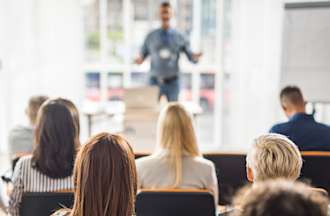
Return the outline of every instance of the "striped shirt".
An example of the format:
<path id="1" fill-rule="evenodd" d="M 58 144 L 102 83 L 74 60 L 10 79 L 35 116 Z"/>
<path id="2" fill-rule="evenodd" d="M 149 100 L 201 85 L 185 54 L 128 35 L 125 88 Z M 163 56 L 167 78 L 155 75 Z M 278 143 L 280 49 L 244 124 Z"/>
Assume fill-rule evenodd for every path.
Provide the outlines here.
<path id="1" fill-rule="evenodd" d="M 20 205 L 22 198 L 22 194 L 25 192 L 51 192 L 63 190 L 73 190 L 73 181 L 72 176 L 57 179 L 51 178 L 43 174 L 36 169 L 32 167 L 32 156 L 25 156 L 20 159 L 15 167 L 15 168 L 12 180 L 13 182 L 13 190 L 10 196 L 9 207 L 8 211 L 10 215 L 15 216 L 19 216 L 19 211 Z"/>

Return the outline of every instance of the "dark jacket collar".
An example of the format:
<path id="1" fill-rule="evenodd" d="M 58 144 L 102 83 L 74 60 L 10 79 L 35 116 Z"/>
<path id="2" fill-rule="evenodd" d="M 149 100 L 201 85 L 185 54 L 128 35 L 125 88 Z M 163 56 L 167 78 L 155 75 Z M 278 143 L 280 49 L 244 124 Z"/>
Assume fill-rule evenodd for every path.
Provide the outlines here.
<path id="1" fill-rule="evenodd" d="M 314 118 L 314 116 L 309 114 L 303 113 L 298 113 L 294 114 L 294 115 L 290 117 L 289 121 L 293 121 L 304 120 L 310 120 L 315 121 Z"/>

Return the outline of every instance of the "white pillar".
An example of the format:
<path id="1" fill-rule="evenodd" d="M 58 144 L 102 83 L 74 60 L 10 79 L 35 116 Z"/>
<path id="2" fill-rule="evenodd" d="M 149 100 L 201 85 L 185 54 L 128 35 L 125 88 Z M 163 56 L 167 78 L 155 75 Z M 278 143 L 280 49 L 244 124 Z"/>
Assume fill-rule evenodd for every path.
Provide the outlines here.
<path id="1" fill-rule="evenodd" d="M 224 85 L 224 76 L 223 53 L 223 40 L 224 18 L 224 0 L 217 0 L 216 7 L 216 42 L 215 46 L 216 52 L 216 64 L 217 68 L 215 76 L 215 97 L 214 116 L 215 120 L 214 125 L 215 123 L 214 130 L 214 141 L 217 148 L 223 145 L 223 122 L 224 122 L 223 118 L 224 114 L 223 109 Z"/>
<path id="2" fill-rule="evenodd" d="M 82 70 L 83 56 L 83 27 L 82 8 L 78 0 L 37 0 L 38 4 L 36 6 L 38 9 L 38 17 L 34 18 L 37 25 L 37 35 L 35 39 L 37 43 L 38 53 L 37 57 L 39 69 L 38 77 L 36 77 L 36 82 L 41 83 L 37 93 L 45 93 L 51 96 L 59 96 L 68 98 L 73 100 L 76 102 L 80 102 L 84 96 L 83 81 L 84 75 Z"/>
<path id="3" fill-rule="evenodd" d="M 200 51 L 201 35 L 201 19 L 202 17 L 201 12 L 201 8 L 202 4 L 201 0 L 194 0 L 193 3 L 193 27 L 191 39 L 191 44 L 192 50 L 196 51 Z M 192 99 L 194 103 L 199 104 L 200 96 L 200 71 L 193 69 L 194 70 L 190 71 L 192 74 Z"/>
<path id="4" fill-rule="evenodd" d="M 132 17 L 132 7 L 131 0 L 123 0 L 123 28 L 124 36 L 125 48 L 124 65 L 125 63 L 123 78 L 123 83 L 124 87 L 129 87 L 131 82 L 131 72 L 132 58 L 131 45 L 132 39 L 131 35 L 132 31 L 132 25 L 134 17 Z"/>
<path id="5" fill-rule="evenodd" d="M 1 45 L 2 58 L 1 81 L 1 98 L 3 118 L 1 118 L 3 127 L 2 136 L 1 150 L 5 151 L 7 148 L 7 139 L 9 129 L 18 123 L 26 121 L 24 111 L 29 95 L 35 93 L 39 83 L 35 83 L 36 71 L 36 50 L 37 48 L 35 39 L 36 35 L 34 1 L 30 0 L 12 0 L 10 1 L 2 1 L 0 6 L 3 11 L 1 11 L 3 25 L 1 25 L 2 44 Z"/>
<path id="6" fill-rule="evenodd" d="M 232 46 L 233 54 L 233 69 L 231 79 L 231 100 L 229 122 L 229 134 L 226 134 L 228 147 L 241 150 L 247 148 L 253 138 L 263 133 L 267 133 L 269 129 L 274 122 L 277 108 L 278 94 L 277 90 L 280 65 L 281 27 L 281 18 L 282 2 L 270 0 L 252 0 L 248 1 L 242 0 L 233 0 Z"/>
<path id="7" fill-rule="evenodd" d="M 99 20 L 100 26 L 100 50 L 101 48 L 100 55 L 100 60 L 102 65 L 100 73 L 100 83 L 101 97 L 101 101 L 106 102 L 108 97 L 107 93 L 108 87 L 108 81 L 107 83 L 108 77 L 107 71 L 104 67 L 107 61 L 108 56 L 107 53 L 109 45 L 107 35 L 107 28 L 108 24 L 107 20 L 108 8 L 108 4 L 107 0 L 100 0 L 99 2 L 100 18 L 99 16 L 100 22 Z"/>

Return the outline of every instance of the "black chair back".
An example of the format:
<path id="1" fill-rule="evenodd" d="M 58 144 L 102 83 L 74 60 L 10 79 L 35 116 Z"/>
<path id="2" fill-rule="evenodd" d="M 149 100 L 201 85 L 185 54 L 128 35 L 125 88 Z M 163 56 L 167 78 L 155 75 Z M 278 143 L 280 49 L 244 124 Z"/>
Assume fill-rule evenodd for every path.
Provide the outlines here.
<path id="1" fill-rule="evenodd" d="M 300 180 L 309 183 L 313 186 L 322 188 L 326 190 L 330 195 L 330 174 L 329 170 L 330 160 L 330 152 L 302 152 L 303 158 L 303 166 L 302 168 Z"/>
<path id="2" fill-rule="evenodd" d="M 136 215 L 139 216 L 215 216 L 216 212 L 215 206 L 214 199 L 213 195 L 208 192 L 204 191 L 164 191 L 143 191 L 138 193 L 136 201 Z"/>
<path id="3" fill-rule="evenodd" d="M 38 192 L 29 192 L 23 194 L 22 200 L 20 208 L 20 216 L 48 216 L 55 212 L 56 211 L 62 208 L 71 208 L 73 205 L 74 200 L 74 196 L 73 193 L 69 192 L 61 193 L 63 192 L 44 192 L 40 193 Z"/>
<path id="4" fill-rule="evenodd" d="M 231 203 L 233 197 L 239 188 L 243 187 L 247 183 L 246 168 L 246 164 L 245 160 L 246 156 L 245 154 L 223 153 L 212 153 L 208 154 L 204 154 L 205 158 L 211 161 L 215 164 L 219 188 L 219 205 L 227 205 Z"/>

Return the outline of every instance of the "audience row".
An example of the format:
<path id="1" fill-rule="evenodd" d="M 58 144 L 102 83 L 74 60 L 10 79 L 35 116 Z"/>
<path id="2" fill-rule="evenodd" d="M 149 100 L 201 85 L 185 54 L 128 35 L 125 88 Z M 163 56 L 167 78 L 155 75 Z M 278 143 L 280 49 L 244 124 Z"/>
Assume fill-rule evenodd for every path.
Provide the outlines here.
<path id="1" fill-rule="evenodd" d="M 135 161 L 134 153 L 129 144 L 122 136 L 105 133 L 101 133 L 93 137 L 84 145 L 80 145 L 79 136 L 80 131 L 79 112 L 71 101 L 64 99 L 48 99 L 44 97 L 37 101 L 47 100 L 39 103 L 40 108 L 35 119 L 34 147 L 31 155 L 21 157 L 16 165 L 12 178 L 13 189 L 10 193 L 10 200 L 8 206 L 9 215 L 19 215 L 19 211 L 23 192 L 48 192 L 74 190 L 75 197 L 73 209 L 64 209 L 54 214 L 75 216 L 88 215 L 134 215 L 134 209 L 135 195 L 139 189 L 168 189 L 172 188 L 195 189 L 205 189 L 212 192 L 216 205 L 219 191 L 214 163 L 203 158 L 199 150 L 191 118 L 185 109 L 178 103 L 171 103 L 160 114 L 157 131 L 157 147 L 153 154 Z M 294 183 L 299 176 L 302 165 L 302 158 L 298 148 L 293 141 L 282 135 L 272 133 L 255 138 L 246 160 L 248 181 L 253 182 L 253 187 L 245 190 L 238 195 L 235 201 L 235 209 L 232 215 L 304 215 L 297 212 L 293 214 L 295 208 L 287 208 L 284 203 L 289 202 L 304 212 L 312 211 L 314 215 L 326 215 L 328 200 L 317 190 L 305 185 Z M 266 214 L 262 211 L 271 211 L 273 214 Z M 277 178 L 282 180 L 274 182 Z"/>

